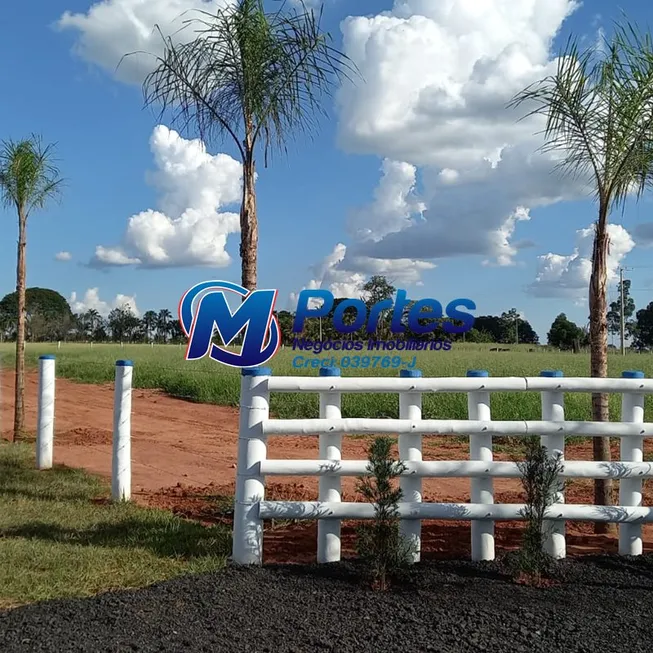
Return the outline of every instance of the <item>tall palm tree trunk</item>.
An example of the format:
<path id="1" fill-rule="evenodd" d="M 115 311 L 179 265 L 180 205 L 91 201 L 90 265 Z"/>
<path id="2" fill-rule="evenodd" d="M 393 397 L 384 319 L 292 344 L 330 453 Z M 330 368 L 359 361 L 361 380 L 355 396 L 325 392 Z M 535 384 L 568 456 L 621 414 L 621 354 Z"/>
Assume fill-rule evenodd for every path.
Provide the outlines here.
<path id="1" fill-rule="evenodd" d="M 608 344 L 607 311 L 607 260 L 609 244 L 609 238 L 607 230 L 607 207 L 601 203 L 595 237 L 589 298 L 590 308 L 591 377 L 606 378 L 608 370 L 607 352 Z M 612 479 L 596 479 L 594 487 L 594 501 L 596 505 L 611 505 L 613 501 L 612 492 L 613 488 Z M 606 393 L 594 393 L 592 397 L 592 420 L 602 422 L 609 421 L 609 399 Z M 594 437 L 593 442 L 593 458 L 597 461 L 609 461 L 611 457 L 609 437 Z M 595 533 L 607 533 L 616 530 L 612 524 L 595 523 Z"/>
<path id="2" fill-rule="evenodd" d="M 17 256 L 17 281 L 16 285 L 17 297 L 17 326 L 16 349 L 15 394 L 14 427 L 14 441 L 18 440 L 23 436 L 25 418 L 24 399 L 24 369 L 25 347 L 26 303 L 26 224 L 27 218 L 22 208 L 19 208 L 19 234 Z"/>
<path id="3" fill-rule="evenodd" d="M 255 165 L 251 131 L 251 121 L 248 121 L 247 135 L 244 143 L 245 157 L 243 164 L 243 194 L 240 215 L 241 238 L 240 247 L 242 282 L 242 286 L 250 291 L 256 290 L 257 279 L 258 227 L 255 182 Z"/>

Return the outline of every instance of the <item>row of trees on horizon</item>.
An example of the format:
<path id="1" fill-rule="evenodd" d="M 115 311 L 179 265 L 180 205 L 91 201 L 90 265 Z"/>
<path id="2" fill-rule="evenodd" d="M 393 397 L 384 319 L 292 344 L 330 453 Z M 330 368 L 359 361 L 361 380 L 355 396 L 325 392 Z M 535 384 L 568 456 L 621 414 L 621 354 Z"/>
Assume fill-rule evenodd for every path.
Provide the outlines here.
<path id="1" fill-rule="evenodd" d="M 66 299 L 57 291 L 43 288 L 29 288 L 26 292 L 26 339 L 30 342 L 44 342 L 61 341 L 78 342 L 185 343 L 187 339 L 176 316 L 169 309 L 149 310 L 140 317 L 136 316 L 128 304 L 115 308 L 105 317 L 94 309 L 75 314 Z M 364 328 L 344 336 L 334 330 L 332 317 L 337 307 L 345 298 L 339 298 L 325 319 L 307 319 L 303 333 L 293 333 L 294 313 L 285 310 L 276 312 L 284 345 L 290 345 L 296 337 L 312 340 L 343 339 L 358 340 L 400 338 L 427 341 L 439 339 L 466 342 L 509 345 L 519 344 L 540 345 L 539 337 L 528 321 L 521 318 L 514 307 L 498 316 L 486 315 L 475 317 L 474 328 L 463 334 L 447 334 L 440 325 L 428 334 L 413 333 L 407 326 L 404 334 L 393 334 L 390 329 L 391 311 L 382 313 L 376 333 L 368 334 Z M 625 281 L 625 311 L 627 335 L 633 340 L 633 348 L 643 351 L 653 347 L 653 302 L 635 314 L 635 303 L 629 295 L 629 281 Z M 589 346 L 589 331 L 571 321 L 562 313 L 555 318 L 547 335 L 547 345 L 563 351 L 579 351 Z M 17 334 L 17 297 L 14 291 L 0 300 L 0 340 L 15 341 Z M 393 296 L 396 290 L 382 275 L 375 275 L 364 285 L 361 298 L 369 306 Z M 620 324 L 619 306 L 617 302 L 611 305 L 609 320 L 611 332 L 619 334 Z M 345 322 L 353 320 L 355 316 L 349 309 L 345 313 Z M 412 304 L 408 304 L 405 311 L 406 316 Z"/>

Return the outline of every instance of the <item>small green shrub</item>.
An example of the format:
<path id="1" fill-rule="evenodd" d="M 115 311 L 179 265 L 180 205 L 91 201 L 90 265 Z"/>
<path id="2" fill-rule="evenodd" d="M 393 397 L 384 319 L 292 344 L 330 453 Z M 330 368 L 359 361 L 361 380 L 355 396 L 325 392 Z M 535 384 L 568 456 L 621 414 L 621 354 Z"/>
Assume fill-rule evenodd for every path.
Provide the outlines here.
<path id="1" fill-rule="evenodd" d="M 367 469 L 371 475 L 358 479 L 357 490 L 363 498 L 375 505 L 375 517 L 371 523 L 365 523 L 357 529 L 357 552 L 368 568 L 374 586 L 382 590 L 388 589 L 390 579 L 399 577 L 404 570 L 411 564 L 416 545 L 401 536 L 399 526 L 398 504 L 402 498 L 402 490 L 391 483 L 405 470 L 404 464 L 391 458 L 392 439 L 385 437 L 375 438 L 369 449 Z"/>
<path id="2" fill-rule="evenodd" d="M 527 519 L 519 557 L 519 567 L 522 572 L 539 582 L 543 574 L 549 569 L 553 559 L 545 550 L 544 543 L 549 533 L 544 527 L 546 510 L 555 502 L 556 494 L 562 490 L 564 485 L 559 478 L 563 465 L 560 452 L 549 455 L 547 448 L 542 446 L 536 438 L 529 438 L 526 444 L 525 460 L 518 463 L 521 476 L 521 483 L 526 495 L 525 507 L 520 513 Z"/>

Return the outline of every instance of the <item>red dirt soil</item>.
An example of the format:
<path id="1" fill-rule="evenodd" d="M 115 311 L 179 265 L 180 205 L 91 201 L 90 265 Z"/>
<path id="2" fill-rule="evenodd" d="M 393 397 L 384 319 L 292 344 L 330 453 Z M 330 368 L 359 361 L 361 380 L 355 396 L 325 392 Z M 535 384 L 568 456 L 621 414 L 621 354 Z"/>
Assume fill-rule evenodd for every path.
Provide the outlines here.
<path id="1" fill-rule="evenodd" d="M 229 521 L 230 496 L 233 492 L 237 454 L 238 410 L 227 407 L 194 403 L 170 397 L 158 391 L 134 389 L 132 409 L 132 498 L 140 504 L 170 509 L 181 516 L 209 523 Z M 78 384 L 65 379 L 56 379 L 54 463 L 83 468 L 110 479 L 113 411 L 113 386 Z M 266 561 L 308 562 L 316 560 L 316 522 L 272 526 L 266 529 L 264 548 Z M 423 526 L 423 557 L 467 557 L 470 552 L 469 522 L 424 521 Z M 567 528 L 568 554 L 617 552 L 617 537 L 593 535 L 590 523 L 568 523 Z M 266 494 L 270 499 L 317 500 L 318 478 L 277 477 L 269 479 Z M 269 458 L 301 459 L 317 457 L 318 443 L 315 437 L 281 437 L 268 439 Z M 424 500 L 447 502 L 469 502 L 469 479 L 423 479 Z M 452 438 L 424 437 L 424 460 L 468 460 L 468 448 Z M 0 415 L 0 436 L 10 440 L 13 423 L 14 371 L 6 371 L 1 376 Z M 37 375 L 29 372 L 26 379 L 26 429 L 34 435 L 36 428 L 37 394 Z M 496 549 L 511 549 L 518 545 L 521 527 L 519 522 L 497 522 L 496 527 Z M 494 486 L 496 502 L 518 503 L 522 500 L 519 481 L 515 479 L 497 479 Z M 592 481 L 578 480 L 567 486 L 566 497 L 567 503 L 592 503 Z M 369 439 L 343 438 L 343 459 L 365 459 Z M 567 460 L 591 460 L 591 441 L 566 448 Z M 345 522 L 343 526 L 343 556 L 352 555 L 354 550 L 353 524 Z M 343 500 L 355 500 L 355 478 L 342 478 Z M 644 527 L 644 550 L 653 552 L 653 524 Z M 653 505 L 653 484 L 645 482 L 644 505 Z M 495 453 L 496 460 L 511 459 L 507 454 Z M 653 442 L 646 441 L 646 453 L 653 453 Z M 619 459 L 618 446 L 614 446 L 612 458 Z"/>

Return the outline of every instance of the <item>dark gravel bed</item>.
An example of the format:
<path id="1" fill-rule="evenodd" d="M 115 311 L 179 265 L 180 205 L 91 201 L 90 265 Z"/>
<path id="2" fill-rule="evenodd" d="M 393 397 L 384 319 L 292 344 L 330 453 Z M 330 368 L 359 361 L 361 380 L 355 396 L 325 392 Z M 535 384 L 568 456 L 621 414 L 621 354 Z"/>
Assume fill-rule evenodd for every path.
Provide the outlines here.
<path id="1" fill-rule="evenodd" d="M 457 652 L 486 651 L 494 653 L 530 651 L 582 653 L 653 650 L 653 556 L 635 558 L 589 557 L 561 561 L 555 573 L 558 583 L 542 589 L 512 583 L 508 560 L 486 563 L 456 562 L 425 562 L 414 569 L 400 587 L 386 593 L 373 592 L 358 580 L 358 567 L 350 562 L 327 566 L 273 566 L 256 569 L 229 568 L 221 572 L 180 578 L 139 590 L 106 593 L 90 599 L 48 601 L 0 613 L 0 649 L 1 653 L 49 651 L 138 652 L 163 651 L 305 653 L 309 652 L 380 653 L 415 651 Z"/>

